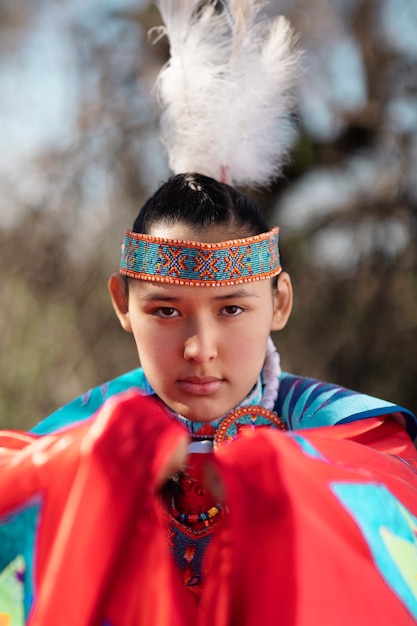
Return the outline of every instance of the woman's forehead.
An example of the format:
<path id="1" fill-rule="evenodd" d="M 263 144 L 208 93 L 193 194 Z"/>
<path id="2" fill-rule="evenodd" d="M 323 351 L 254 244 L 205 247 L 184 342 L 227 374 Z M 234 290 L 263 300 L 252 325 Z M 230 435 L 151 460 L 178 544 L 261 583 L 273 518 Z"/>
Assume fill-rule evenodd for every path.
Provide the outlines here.
<path id="1" fill-rule="evenodd" d="M 219 301 L 230 300 L 235 298 L 242 299 L 258 299 L 271 294 L 270 281 L 266 280 L 238 285 L 211 287 L 182 286 L 150 281 L 143 281 L 134 279 L 129 282 L 133 293 L 141 300 L 146 302 L 157 301 L 162 301 L 173 302 L 197 300 L 201 302 L 206 301 Z"/>

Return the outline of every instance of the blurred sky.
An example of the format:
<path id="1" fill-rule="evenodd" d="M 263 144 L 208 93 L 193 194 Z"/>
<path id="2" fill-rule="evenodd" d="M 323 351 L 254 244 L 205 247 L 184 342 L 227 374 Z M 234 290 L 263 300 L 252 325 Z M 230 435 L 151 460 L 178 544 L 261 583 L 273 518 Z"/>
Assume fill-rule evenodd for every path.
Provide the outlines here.
<path id="1" fill-rule="evenodd" d="M 10 28 L 3 29 L 0 44 L 0 185 L 2 189 L 0 196 L 0 226 L 12 225 L 21 218 L 22 207 L 40 206 L 54 208 L 51 200 L 54 190 L 47 175 L 47 170 L 40 167 L 37 158 L 50 150 L 80 150 L 81 141 L 79 125 L 79 117 L 83 98 L 90 97 L 92 108 L 98 104 L 99 69 L 83 65 L 83 51 L 76 48 L 82 39 L 79 35 L 82 28 L 98 46 L 108 45 L 113 51 L 113 71 L 123 76 L 140 55 L 140 32 L 119 16 L 125 11 L 138 11 L 148 4 L 147 0 L 91 0 L 87 3 L 82 0 L 68 0 L 57 3 L 50 0 L 43 0 L 22 20 L 14 19 Z M 89 137 L 82 175 L 89 182 L 84 186 L 101 198 L 91 197 L 91 207 L 107 207 L 103 197 L 106 193 L 107 175 L 99 161 L 87 153 L 92 143 L 106 142 L 105 134 L 111 132 L 104 115 L 97 125 L 95 137 Z M 105 145 L 94 149 L 103 155 L 106 151 Z M 16 16 L 20 10 L 16 6 Z"/>
<path id="2" fill-rule="evenodd" d="M 11 45 L 8 51 L 7 41 L 3 41 L 0 62 L 0 97 L 1 141 L 6 145 L 9 155 L 34 152 L 41 144 L 68 142 L 73 134 L 78 102 L 77 91 L 78 75 L 77 57 L 71 32 L 68 28 L 69 23 L 78 21 L 87 27 L 100 29 L 102 38 L 116 39 L 117 35 L 117 25 L 110 17 L 114 11 L 139 7 L 147 4 L 147 0 L 90 0 L 86 3 L 82 0 L 69 0 L 60 3 L 46 2 L 40 5 L 40 9 L 31 19 L 31 25 L 23 38 L 23 43 L 13 45 L 13 38 L 21 38 L 12 29 L 8 36 Z"/>
<path id="3" fill-rule="evenodd" d="M 82 0 L 67 0 L 59 3 L 43 2 L 31 19 L 32 23 L 21 44 L 12 42 L 19 39 L 18 26 L 3 35 L 0 62 L 0 138 L 3 146 L 7 146 L 8 159 L 1 163 L 5 168 L 14 155 L 30 153 L 42 144 L 70 141 L 77 111 L 77 57 L 68 24 L 76 20 L 87 26 L 100 29 L 102 37 L 117 42 L 117 23 L 109 17 L 114 10 L 135 9 L 148 4 L 148 0 L 91 0 L 87 3 Z M 306 82 L 307 96 L 302 98 L 302 113 L 304 122 L 315 136 L 324 140 L 331 139 L 337 132 L 340 121 L 337 110 L 357 110 L 364 106 L 366 99 L 366 78 L 359 48 L 352 34 L 346 28 L 346 17 L 357 4 L 357 0 L 332 0 L 332 31 L 321 43 L 313 38 L 302 42 L 308 44 L 308 69 L 314 69 L 314 79 Z M 413 0 L 380 0 L 374 17 L 379 20 L 381 32 L 386 38 L 389 45 L 417 63 L 417 2 Z M 405 125 L 415 126 L 417 122 L 417 101 L 401 98 L 392 104 L 391 115 Z M 304 4 L 295 0 L 287 0 L 277 4 L 288 10 Z M 317 6 L 324 3 L 317 0 Z"/>

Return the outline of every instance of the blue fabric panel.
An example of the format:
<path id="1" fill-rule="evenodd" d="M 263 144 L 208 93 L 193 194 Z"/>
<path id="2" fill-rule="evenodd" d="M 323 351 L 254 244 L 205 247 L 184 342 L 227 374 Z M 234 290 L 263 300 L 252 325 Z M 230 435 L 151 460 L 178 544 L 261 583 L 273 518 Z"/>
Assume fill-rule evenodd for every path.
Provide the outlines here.
<path id="1" fill-rule="evenodd" d="M 39 518 L 42 505 L 42 499 L 40 495 L 36 495 L 7 515 L 0 516 L 0 571 L 4 569 L 18 555 L 23 556 L 26 565 L 26 569 L 24 577 L 25 614 L 27 615 L 33 600 L 35 592 L 33 574 L 36 555 L 35 544 Z"/>
<path id="2" fill-rule="evenodd" d="M 417 419 L 412 413 L 402 407 L 386 401 L 350 390 L 330 383 L 321 382 L 314 379 L 297 376 L 283 372 L 280 379 L 280 385 L 278 397 L 275 409 L 279 416 L 294 430 L 305 428 L 318 427 L 344 423 L 372 417 L 401 413 L 410 436 L 414 440 L 417 436 Z"/>
<path id="3" fill-rule="evenodd" d="M 417 560 L 417 520 L 391 493 L 384 484 L 343 483 L 333 482 L 330 487 L 345 508 L 355 520 L 372 553 L 374 561 L 385 581 L 402 601 L 417 621 L 417 586 L 415 564 Z"/>

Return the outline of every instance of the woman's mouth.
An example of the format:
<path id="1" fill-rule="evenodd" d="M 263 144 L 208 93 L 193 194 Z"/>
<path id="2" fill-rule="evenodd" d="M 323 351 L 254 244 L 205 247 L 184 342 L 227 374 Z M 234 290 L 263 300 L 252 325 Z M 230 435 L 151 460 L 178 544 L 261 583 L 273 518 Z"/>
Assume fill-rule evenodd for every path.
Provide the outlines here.
<path id="1" fill-rule="evenodd" d="M 212 377 L 202 377 L 190 376 L 178 380 L 178 385 L 182 391 L 192 395 L 201 396 L 213 394 L 219 390 L 223 383 L 223 379 Z"/>

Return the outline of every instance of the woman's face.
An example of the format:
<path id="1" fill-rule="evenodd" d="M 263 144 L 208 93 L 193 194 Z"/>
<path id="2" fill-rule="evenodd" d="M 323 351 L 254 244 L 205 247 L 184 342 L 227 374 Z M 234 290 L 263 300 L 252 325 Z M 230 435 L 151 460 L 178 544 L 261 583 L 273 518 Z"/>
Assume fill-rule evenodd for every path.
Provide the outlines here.
<path id="1" fill-rule="evenodd" d="M 131 280 L 129 284 L 128 309 L 122 322 L 125 329 L 133 333 L 142 367 L 151 386 L 164 403 L 174 411 L 191 420 L 203 422 L 217 419 L 237 406 L 254 386 L 264 363 L 267 341 L 271 331 L 282 328 L 285 323 L 280 306 L 280 295 L 272 290 L 270 279 L 238 285 L 204 288 Z M 204 236 L 183 225 L 153 227 L 150 234 L 154 236 L 214 243 L 236 237 L 236 233 L 217 227 L 204 230 Z"/>

